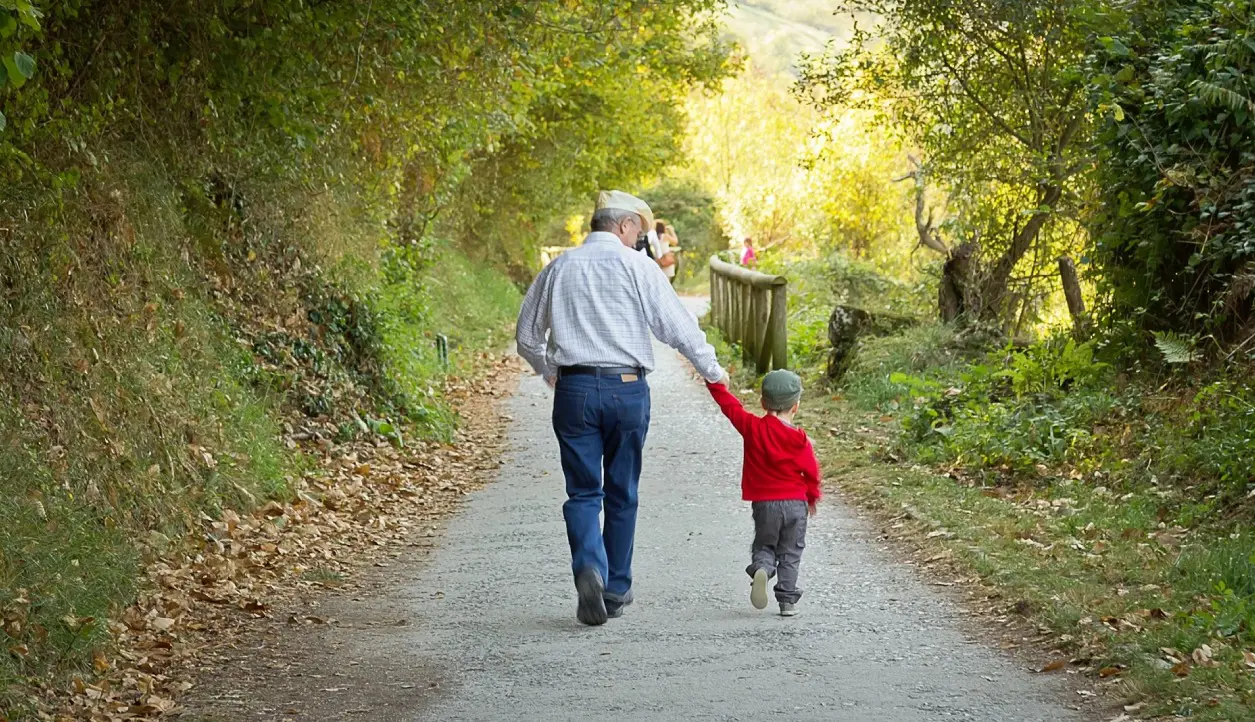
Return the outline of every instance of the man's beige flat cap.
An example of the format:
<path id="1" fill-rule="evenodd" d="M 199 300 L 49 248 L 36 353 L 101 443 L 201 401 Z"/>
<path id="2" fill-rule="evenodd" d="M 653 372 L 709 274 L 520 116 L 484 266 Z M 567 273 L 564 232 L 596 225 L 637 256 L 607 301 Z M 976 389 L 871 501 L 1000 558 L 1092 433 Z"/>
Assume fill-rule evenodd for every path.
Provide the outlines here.
<path id="1" fill-rule="evenodd" d="M 652 211 L 644 201 L 630 194 L 616 190 L 600 191 L 596 205 L 596 209 L 619 209 L 636 213 L 641 217 L 643 222 L 642 231 L 648 231 L 654 228 L 655 223 Z"/>

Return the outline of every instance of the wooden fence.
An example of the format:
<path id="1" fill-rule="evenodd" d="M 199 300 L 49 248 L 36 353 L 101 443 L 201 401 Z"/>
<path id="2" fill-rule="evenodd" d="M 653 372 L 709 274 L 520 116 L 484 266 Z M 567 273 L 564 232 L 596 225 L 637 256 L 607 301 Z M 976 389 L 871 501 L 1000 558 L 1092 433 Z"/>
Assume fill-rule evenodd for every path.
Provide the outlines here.
<path id="1" fill-rule="evenodd" d="M 787 322 L 787 279 L 782 276 L 764 274 L 722 261 L 712 256 L 709 263 L 711 287 L 711 319 L 727 340 L 742 347 L 744 365 L 753 364 L 759 374 L 788 367 Z"/>

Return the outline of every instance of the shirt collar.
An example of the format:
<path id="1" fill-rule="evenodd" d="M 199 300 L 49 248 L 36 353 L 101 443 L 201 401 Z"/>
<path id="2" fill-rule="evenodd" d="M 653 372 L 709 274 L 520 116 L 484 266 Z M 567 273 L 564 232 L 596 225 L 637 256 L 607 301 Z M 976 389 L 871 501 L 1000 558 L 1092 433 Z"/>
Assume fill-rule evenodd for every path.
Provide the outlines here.
<path id="1" fill-rule="evenodd" d="M 597 243 L 612 243 L 616 245 L 622 246 L 622 242 L 615 234 L 603 231 L 601 232 L 593 231 L 585 239 L 584 244 Z"/>

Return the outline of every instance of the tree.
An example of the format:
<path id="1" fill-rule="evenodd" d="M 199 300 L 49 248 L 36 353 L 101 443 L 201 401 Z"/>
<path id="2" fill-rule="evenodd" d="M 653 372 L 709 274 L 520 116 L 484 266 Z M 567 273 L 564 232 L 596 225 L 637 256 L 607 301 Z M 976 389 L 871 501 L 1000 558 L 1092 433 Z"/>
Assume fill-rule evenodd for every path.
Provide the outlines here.
<path id="1" fill-rule="evenodd" d="M 1076 0 L 974 0 L 960 4 L 945 0 L 861 0 L 846 5 L 847 10 L 875 13 L 883 19 L 875 30 L 859 29 L 849 47 L 808 59 L 801 79 L 806 97 L 821 107 L 855 106 L 873 109 L 901 133 L 907 145 L 920 149 L 928 174 L 947 189 L 955 220 L 945 229 L 963 240 L 943 245 L 948 249 L 966 244 L 977 260 L 969 314 L 975 318 L 1008 323 L 1014 313 L 1012 286 L 1017 269 L 1026 264 L 1029 284 L 1056 255 L 1044 246 L 1075 241 L 1075 230 L 1058 219 L 1076 214 L 1080 204 L 1081 173 L 1091 166 L 1088 143 L 1091 131 L 1083 76 L 1078 72 L 1092 19 L 1101 15 L 1091 2 Z"/>

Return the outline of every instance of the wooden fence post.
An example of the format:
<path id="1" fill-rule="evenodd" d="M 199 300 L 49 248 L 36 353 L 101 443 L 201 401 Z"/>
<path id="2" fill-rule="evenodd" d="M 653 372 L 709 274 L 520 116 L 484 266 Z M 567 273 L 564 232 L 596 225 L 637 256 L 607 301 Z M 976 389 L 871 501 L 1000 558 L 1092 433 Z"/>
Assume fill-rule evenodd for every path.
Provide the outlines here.
<path id="1" fill-rule="evenodd" d="M 769 315 L 771 300 L 770 296 L 771 292 L 768 288 L 753 288 L 754 304 L 755 331 L 754 340 L 754 349 L 756 372 L 761 375 L 769 371 L 772 354 L 772 345 L 769 337 L 770 321 Z"/>
<path id="2" fill-rule="evenodd" d="M 748 367 L 755 362 L 754 352 L 755 324 L 755 315 L 753 311 L 753 288 L 748 284 L 741 284 L 740 289 L 743 310 L 741 343 L 742 347 L 742 360 L 744 365 Z"/>
<path id="3" fill-rule="evenodd" d="M 771 338 L 770 343 L 774 369 L 788 369 L 787 319 L 788 315 L 787 300 L 787 281 L 773 287 L 770 317 Z"/>
<path id="4" fill-rule="evenodd" d="M 709 319 L 714 328 L 720 329 L 719 314 L 718 276 L 714 268 L 708 268 L 711 299 L 709 314 Z"/>

